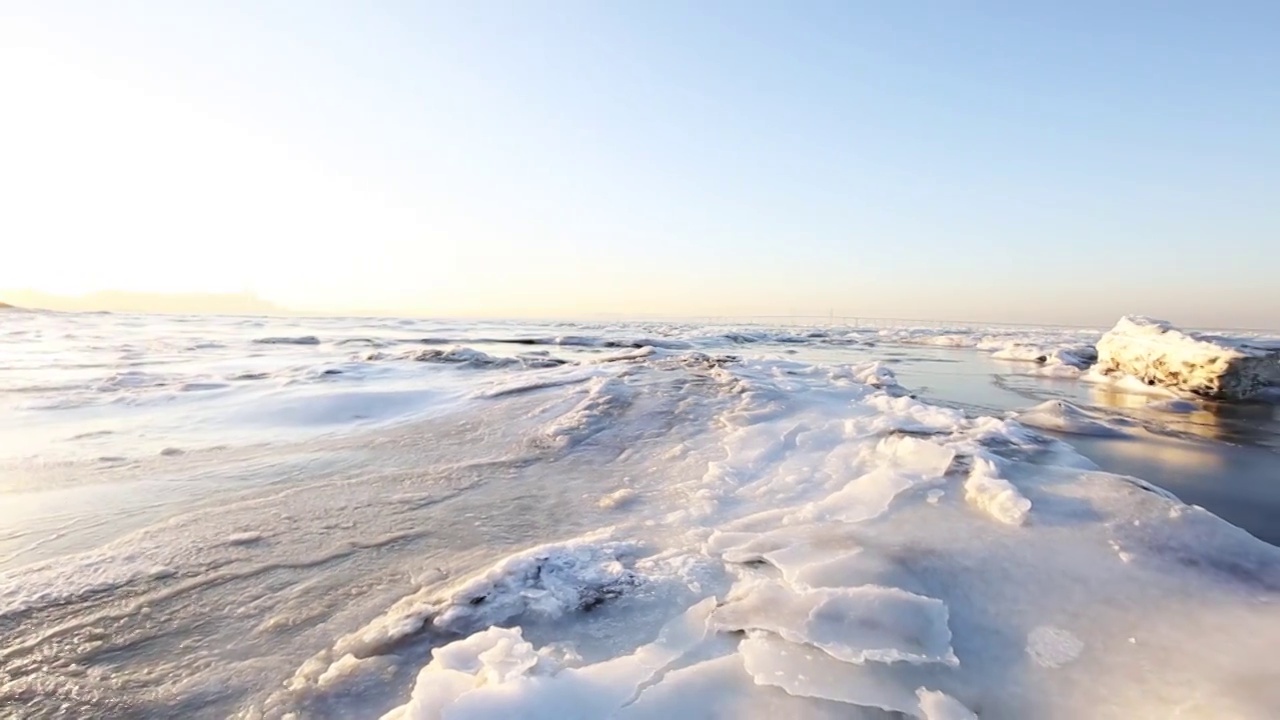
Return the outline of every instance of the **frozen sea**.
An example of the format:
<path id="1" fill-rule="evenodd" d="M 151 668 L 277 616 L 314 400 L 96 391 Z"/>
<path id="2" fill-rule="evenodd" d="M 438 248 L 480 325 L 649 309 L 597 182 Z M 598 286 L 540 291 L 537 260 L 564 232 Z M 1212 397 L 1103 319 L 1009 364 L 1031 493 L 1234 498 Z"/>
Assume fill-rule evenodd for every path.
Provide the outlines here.
<path id="1" fill-rule="evenodd" d="M 941 719 L 1274 718 L 1280 702 L 1280 407 L 1274 402 L 1216 405 L 1129 383 L 1093 382 L 1085 370 L 1098 330 L 999 327 L 782 327 L 677 323 L 471 323 L 418 320 L 229 318 L 13 312 L 0 313 L 0 716 L 22 718 L 902 718 Z"/>

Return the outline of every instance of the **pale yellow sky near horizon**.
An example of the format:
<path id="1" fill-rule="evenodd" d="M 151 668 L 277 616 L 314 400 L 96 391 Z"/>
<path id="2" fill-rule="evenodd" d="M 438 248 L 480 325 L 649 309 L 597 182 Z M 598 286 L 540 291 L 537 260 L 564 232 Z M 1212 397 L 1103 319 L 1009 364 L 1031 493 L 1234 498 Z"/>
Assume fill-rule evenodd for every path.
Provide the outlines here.
<path id="1" fill-rule="evenodd" d="M 771 305 L 746 298 L 725 298 L 689 268 L 667 267 L 660 287 L 609 261 L 609 248 L 601 247 L 594 257 L 560 254 L 553 232 L 533 226 L 514 227 L 483 205 L 484 195 L 462 196 L 445 188 L 435 196 L 399 197 L 387 188 L 333 171 L 279 137 L 270 136 L 208 113 L 182 99 L 155 94 L 128 79 L 128 69 L 111 69 L 28 43 L 7 46 L 0 57 L 0 79 L 16 103 L 42 111 L 0 115 L 6 168 L 0 171 L 0 190 L 13 208 L 0 219 L 4 237 L 17 238 L 0 267 L 0 288 L 23 288 L 71 296 L 107 290 L 153 293 L 251 292 L 284 307 L 305 311 L 395 310 L 446 315 L 522 316 L 601 312 L 763 312 Z M 825 308 L 829 299 L 819 297 L 809 304 Z"/>

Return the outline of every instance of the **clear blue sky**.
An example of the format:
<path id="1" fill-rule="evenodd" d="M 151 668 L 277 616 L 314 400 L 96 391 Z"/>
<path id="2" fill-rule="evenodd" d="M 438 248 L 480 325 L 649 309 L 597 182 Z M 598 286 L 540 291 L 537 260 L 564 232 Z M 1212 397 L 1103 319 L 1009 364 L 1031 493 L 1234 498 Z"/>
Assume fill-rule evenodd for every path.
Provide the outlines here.
<path id="1" fill-rule="evenodd" d="M 13 2 L 0 11 L 0 87 L 11 100 L 0 127 L 0 187 L 19 210 L 0 218 L 0 236 L 17 241 L 17 261 L 0 265 L 0 286 L 51 290 L 252 291 L 295 308 L 337 310 L 379 309 L 441 315 L 736 314 L 810 312 L 905 317 L 1096 323 L 1137 311 L 1196 325 L 1278 326 L 1280 314 L 1280 2 L 1133 2 L 259 2 Z"/>

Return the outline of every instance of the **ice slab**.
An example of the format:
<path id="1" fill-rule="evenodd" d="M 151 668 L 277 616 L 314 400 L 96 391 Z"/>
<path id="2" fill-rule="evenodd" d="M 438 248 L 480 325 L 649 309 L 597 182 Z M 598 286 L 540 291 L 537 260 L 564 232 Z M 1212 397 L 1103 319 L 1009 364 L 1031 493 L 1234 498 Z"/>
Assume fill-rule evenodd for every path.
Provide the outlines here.
<path id="1" fill-rule="evenodd" d="M 757 684 L 780 687 L 792 695 L 816 698 L 914 715 L 919 705 L 911 680 L 889 666 L 881 664 L 855 665 L 840 661 L 816 649 L 769 634 L 756 632 L 744 639 L 738 649 L 746 669 Z"/>
<path id="2" fill-rule="evenodd" d="M 492 628 L 433 651 L 431 662 L 420 672 L 410 702 L 384 715 L 384 720 L 461 720 L 472 718 L 532 718 L 592 720 L 609 717 L 638 697 L 642 687 L 706 637 L 708 616 L 714 606 L 714 599 L 706 598 L 666 625 L 654 642 L 645 645 L 630 654 L 580 668 L 557 670 L 524 639 L 519 629 Z"/>
<path id="3" fill-rule="evenodd" d="M 950 645 L 951 635 L 947 625 L 947 608 L 940 600 L 917 595 L 900 589 L 874 586 L 804 589 L 768 580 L 738 586 L 732 598 L 712 614 L 709 625 L 721 631 L 766 630 L 793 642 L 810 644 L 841 661 L 860 664 L 868 662 L 957 663 Z"/>

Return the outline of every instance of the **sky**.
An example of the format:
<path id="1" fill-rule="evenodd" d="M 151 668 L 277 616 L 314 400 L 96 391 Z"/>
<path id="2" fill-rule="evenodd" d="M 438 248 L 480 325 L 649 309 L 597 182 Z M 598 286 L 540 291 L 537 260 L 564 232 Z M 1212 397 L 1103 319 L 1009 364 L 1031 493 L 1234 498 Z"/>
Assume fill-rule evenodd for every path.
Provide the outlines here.
<path id="1" fill-rule="evenodd" d="M 1272 2 L 819 2 L 548 0 L 449 2 L 81 2 L 0 0 L 0 287 L 70 295 L 98 292 L 251 294 L 284 308 L 313 312 L 509 317 L 674 316 L 794 314 L 1092 324 L 1139 312 L 1198 326 L 1277 328 L 1280 309 L 1280 4 Z"/>

